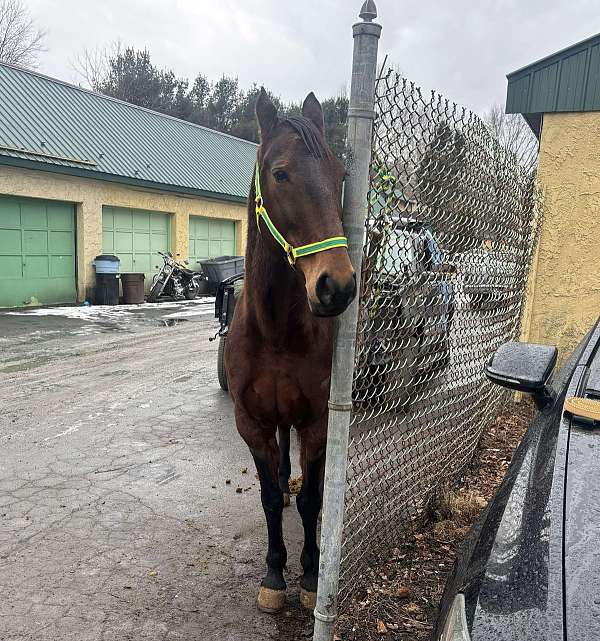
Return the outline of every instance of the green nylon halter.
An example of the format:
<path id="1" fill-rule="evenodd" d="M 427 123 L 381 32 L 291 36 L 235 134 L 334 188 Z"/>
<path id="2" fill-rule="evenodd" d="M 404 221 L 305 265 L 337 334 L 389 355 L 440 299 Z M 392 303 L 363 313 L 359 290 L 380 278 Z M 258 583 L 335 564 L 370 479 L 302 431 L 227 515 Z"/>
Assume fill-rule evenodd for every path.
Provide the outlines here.
<path id="1" fill-rule="evenodd" d="M 255 173 L 255 183 L 256 221 L 258 230 L 260 231 L 260 219 L 262 218 L 273 237 L 284 250 L 291 266 L 295 265 L 297 258 L 339 247 L 348 247 L 348 242 L 346 237 L 340 236 L 330 238 L 320 241 L 296 247 L 291 246 L 278 230 L 270 218 L 264 206 L 260 187 L 259 168 L 257 161 Z"/>

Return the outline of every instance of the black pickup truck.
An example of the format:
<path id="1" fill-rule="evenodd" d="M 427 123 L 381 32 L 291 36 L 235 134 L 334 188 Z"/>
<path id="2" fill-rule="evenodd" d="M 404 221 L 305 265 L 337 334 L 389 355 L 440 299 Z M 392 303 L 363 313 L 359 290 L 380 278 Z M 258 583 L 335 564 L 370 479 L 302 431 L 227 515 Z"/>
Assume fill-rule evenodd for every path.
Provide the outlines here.
<path id="1" fill-rule="evenodd" d="M 433 639 L 438 641 L 597 641 L 600 637 L 600 320 L 583 340 L 558 372 L 553 373 L 557 353 L 554 347 L 517 343 L 505 344 L 493 356 L 487 367 L 488 378 L 497 384 L 532 394 L 539 409 L 515 453 L 503 483 L 467 538 L 445 590 Z"/>

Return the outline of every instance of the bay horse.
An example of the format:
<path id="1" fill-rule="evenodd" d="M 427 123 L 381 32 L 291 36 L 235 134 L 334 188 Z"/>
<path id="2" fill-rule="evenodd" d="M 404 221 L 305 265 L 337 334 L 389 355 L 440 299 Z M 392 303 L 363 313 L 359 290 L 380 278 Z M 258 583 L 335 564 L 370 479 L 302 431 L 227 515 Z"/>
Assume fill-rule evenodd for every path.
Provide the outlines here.
<path id="1" fill-rule="evenodd" d="M 344 311 L 356 296 L 356 280 L 343 235 L 341 198 L 345 169 L 325 142 L 323 111 L 312 91 L 303 102 L 302 115 L 282 119 L 263 88 L 255 104 L 260 137 L 254 176 L 248 201 L 248 226 L 244 287 L 229 330 L 226 344 L 225 365 L 230 393 L 234 402 L 237 429 L 253 456 L 260 482 L 261 496 L 268 532 L 267 572 L 260 585 L 256 604 L 264 612 L 275 613 L 284 607 L 287 587 L 283 572 L 288 559 L 281 526 L 285 492 L 289 492 L 289 430 L 294 426 L 300 439 L 300 462 L 303 480 L 296 504 L 305 530 L 302 553 L 301 602 L 308 608 L 314 608 L 319 568 L 319 551 L 317 541 L 317 520 L 321 508 L 326 444 L 334 317 Z"/>

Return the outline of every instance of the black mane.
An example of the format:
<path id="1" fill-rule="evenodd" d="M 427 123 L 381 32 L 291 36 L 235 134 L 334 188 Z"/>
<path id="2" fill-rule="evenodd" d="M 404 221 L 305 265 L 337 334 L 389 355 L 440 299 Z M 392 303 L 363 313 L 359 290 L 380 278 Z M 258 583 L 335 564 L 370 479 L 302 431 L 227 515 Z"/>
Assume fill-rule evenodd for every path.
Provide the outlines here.
<path id="1" fill-rule="evenodd" d="M 322 134 L 312 121 L 302 116 L 290 116 L 282 120 L 282 122 L 289 125 L 295 132 L 299 134 L 304 144 L 311 155 L 316 158 L 325 158 L 329 156 L 329 150 L 327 147 Z"/>

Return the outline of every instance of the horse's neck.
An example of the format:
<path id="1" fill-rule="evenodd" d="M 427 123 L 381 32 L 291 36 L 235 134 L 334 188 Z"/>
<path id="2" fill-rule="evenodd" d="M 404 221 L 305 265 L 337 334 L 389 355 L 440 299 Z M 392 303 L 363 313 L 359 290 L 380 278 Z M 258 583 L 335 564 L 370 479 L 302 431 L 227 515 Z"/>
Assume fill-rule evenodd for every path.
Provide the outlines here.
<path id="1" fill-rule="evenodd" d="M 244 287 L 247 309 L 264 338 L 274 345 L 284 347 L 292 341 L 297 341 L 300 335 L 312 327 L 314 321 L 308 307 L 303 279 L 298 272 L 290 268 L 283 255 L 277 254 L 273 247 L 267 245 L 266 239 L 256 236 L 249 245 L 246 257 L 245 280 Z"/>
<path id="2" fill-rule="evenodd" d="M 244 295 L 247 317 L 256 327 L 265 340 L 275 346 L 284 348 L 312 332 L 315 320 L 308 307 L 304 282 L 300 273 L 289 266 L 282 249 L 274 247 L 266 226 L 258 233 L 254 208 L 253 185 L 249 197 L 248 217 L 248 233 L 245 266 Z"/>

